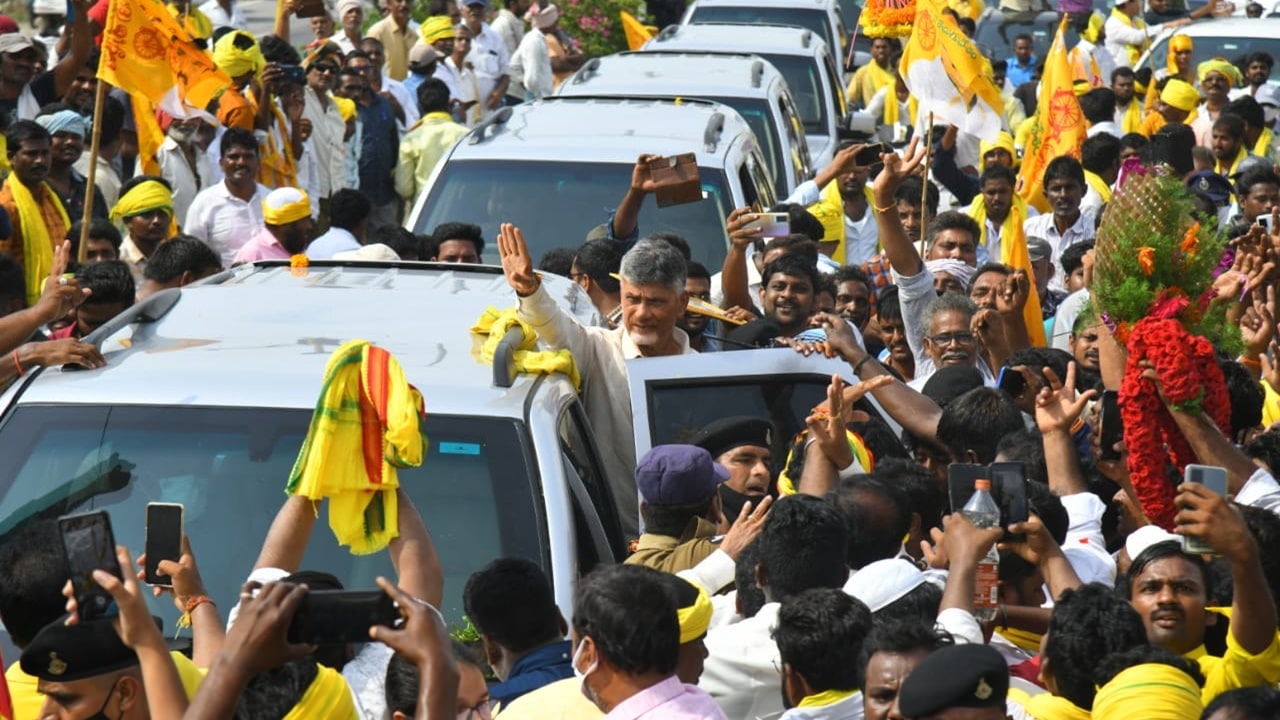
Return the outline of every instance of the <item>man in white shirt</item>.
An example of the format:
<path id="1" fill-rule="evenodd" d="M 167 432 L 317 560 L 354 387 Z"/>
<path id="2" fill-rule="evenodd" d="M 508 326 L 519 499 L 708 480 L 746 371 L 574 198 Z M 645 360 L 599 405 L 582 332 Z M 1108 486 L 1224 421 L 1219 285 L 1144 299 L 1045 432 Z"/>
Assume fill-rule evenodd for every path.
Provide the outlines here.
<path id="1" fill-rule="evenodd" d="M 238 30 L 249 31 L 248 23 L 242 11 L 233 0 L 209 0 L 203 4 L 199 8 L 210 21 L 213 28 L 228 27 Z"/>
<path id="2" fill-rule="evenodd" d="M 346 126 L 339 110 L 330 95 L 342 64 L 342 54 L 337 45 L 328 41 L 307 55 L 302 64 L 306 72 L 305 104 L 302 117 L 311 124 L 312 131 L 310 140 L 315 156 L 314 164 L 317 175 L 317 195 L 322 210 L 327 204 L 327 198 L 345 186 L 344 177 L 345 136 Z"/>
<path id="3" fill-rule="evenodd" d="M 1116 0 L 1116 8 L 1119 12 L 1111 15 L 1104 24 L 1105 48 L 1114 59 L 1115 67 L 1136 67 L 1139 58 L 1148 45 L 1150 39 L 1158 35 L 1164 30 L 1170 30 L 1185 26 L 1191 22 L 1190 18 L 1183 18 L 1149 27 L 1141 16 L 1142 8 L 1142 0 Z"/>
<path id="4" fill-rule="evenodd" d="M 334 193 L 329 202 L 329 230 L 312 241 L 306 250 L 306 255 L 313 260 L 332 259 L 336 253 L 358 250 L 366 243 L 367 225 L 372 206 L 369 200 L 357 190 L 345 188 Z"/>
<path id="5" fill-rule="evenodd" d="M 172 188 L 174 217 L 179 226 L 184 225 L 190 205 L 201 190 L 212 185 L 216 182 L 212 165 L 207 155 L 201 152 L 195 141 L 202 120 L 198 117 L 189 119 L 170 119 L 165 140 L 158 149 L 156 158 L 160 168 L 160 175 L 168 181 Z"/>
<path id="6" fill-rule="evenodd" d="M 361 0 L 339 0 L 334 8 L 340 26 L 339 30 L 330 39 L 337 44 L 344 56 L 349 53 L 359 48 L 359 44 L 362 37 L 362 28 L 364 17 L 364 10 Z"/>
<path id="7" fill-rule="evenodd" d="M 510 80 L 510 54 L 502 37 L 483 21 L 488 11 L 488 0 L 470 0 L 464 9 L 463 20 L 471 33 L 472 39 L 471 49 L 466 59 L 471 65 L 476 77 L 481 118 L 486 118 L 502 106 Z"/>
<path id="8" fill-rule="evenodd" d="M 1081 211 L 1081 203 L 1086 190 L 1084 170 L 1078 160 L 1068 156 L 1062 156 L 1051 161 L 1045 170 L 1044 193 L 1053 211 L 1028 219 L 1024 224 L 1024 235 L 1045 238 L 1053 248 L 1052 260 L 1056 270 L 1051 281 L 1051 288 L 1058 290 L 1063 289 L 1062 280 L 1065 276 L 1061 266 L 1061 253 L 1068 247 L 1077 243 L 1094 239 L 1096 232 L 1093 214 Z"/>
<path id="9" fill-rule="evenodd" d="M 219 253 L 224 267 L 231 267 L 236 254 L 245 243 L 265 229 L 263 217 L 262 201 L 270 191 L 256 181 L 259 169 L 258 143 L 252 132 L 238 128 L 229 128 L 223 134 L 220 145 L 220 165 L 224 175 L 223 181 L 207 187 L 196 195 L 189 208 L 183 231 L 203 241 Z"/>
<path id="10" fill-rule="evenodd" d="M 554 89 L 554 78 L 546 34 L 553 31 L 561 13 L 556 6 L 552 4 L 539 11 L 533 18 L 533 29 L 526 33 L 515 53 L 511 56 L 510 67 L 511 80 L 507 93 L 517 102 L 541 98 L 552 93 Z"/>
<path id="11" fill-rule="evenodd" d="M 496 12 L 490 25 L 503 39 L 510 54 L 514 54 L 526 31 L 523 16 L 529 8 L 523 0 L 506 0 L 505 7 L 500 9 Z"/>

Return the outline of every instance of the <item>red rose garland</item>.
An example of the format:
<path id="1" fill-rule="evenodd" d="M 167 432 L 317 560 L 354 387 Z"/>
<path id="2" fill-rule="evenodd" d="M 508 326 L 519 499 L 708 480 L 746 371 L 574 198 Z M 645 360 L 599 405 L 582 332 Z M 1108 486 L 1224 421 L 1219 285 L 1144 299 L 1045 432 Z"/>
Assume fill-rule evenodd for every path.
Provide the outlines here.
<path id="1" fill-rule="evenodd" d="M 1203 337 L 1191 335 L 1177 320 L 1164 317 L 1148 317 L 1133 325 L 1128 337 L 1128 360 L 1119 395 L 1130 478 L 1145 515 L 1155 525 L 1172 530 L 1176 509 L 1174 505 L 1175 487 L 1169 480 L 1167 469 L 1170 460 L 1180 473 L 1196 458 L 1158 394 L 1152 381 L 1143 377 L 1145 360 L 1157 372 L 1165 396 L 1173 406 L 1205 411 L 1220 429 L 1230 429 L 1230 403 L 1223 375 L 1217 363 L 1211 343 Z"/>

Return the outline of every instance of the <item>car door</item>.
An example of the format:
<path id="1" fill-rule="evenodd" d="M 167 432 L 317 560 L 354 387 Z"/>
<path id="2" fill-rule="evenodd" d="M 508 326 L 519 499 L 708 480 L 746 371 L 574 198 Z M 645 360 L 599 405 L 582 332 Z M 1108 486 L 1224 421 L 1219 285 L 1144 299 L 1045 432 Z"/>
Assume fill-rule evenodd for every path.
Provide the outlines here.
<path id="1" fill-rule="evenodd" d="M 723 352 L 632 360 L 628 362 L 628 370 L 637 458 L 657 444 L 688 443 L 699 429 L 718 419 L 735 416 L 752 416 L 770 420 L 776 429 L 773 453 L 780 468 L 794 436 L 802 430 L 811 409 L 823 401 L 833 373 L 852 380 L 851 368 L 843 361 L 816 356 L 805 357 L 788 348 Z M 861 408 L 884 419 L 896 436 L 902 429 L 872 400 Z"/>

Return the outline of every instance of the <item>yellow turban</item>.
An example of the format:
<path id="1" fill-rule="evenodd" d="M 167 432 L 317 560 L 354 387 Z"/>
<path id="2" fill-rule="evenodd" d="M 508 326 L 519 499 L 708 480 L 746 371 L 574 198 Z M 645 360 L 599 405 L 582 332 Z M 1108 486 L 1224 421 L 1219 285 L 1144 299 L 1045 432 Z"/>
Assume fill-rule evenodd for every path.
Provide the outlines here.
<path id="1" fill-rule="evenodd" d="M 1193 51 L 1193 41 L 1188 35 L 1176 35 L 1171 38 L 1168 44 L 1166 63 L 1167 72 L 1171 75 L 1175 75 L 1179 74 L 1179 69 L 1175 60 L 1175 54 L 1182 52 L 1189 52 Z"/>
<path id="2" fill-rule="evenodd" d="M 357 720 L 358 716 L 356 712 L 350 689 L 341 674 L 331 668 L 317 665 L 318 673 L 297 704 L 284 716 L 284 720 Z"/>
<path id="3" fill-rule="evenodd" d="M 357 115 L 357 109 L 354 101 L 343 97 L 333 96 L 332 99 L 340 114 L 345 123 Z"/>
<path id="4" fill-rule="evenodd" d="M 1238 68 L 1223 58 L 1216 57 L 1198 64 L 1197 75 L 1199 81 L 1202 85 L 1210 72 L 1216 72 L 1227 78 L 1233 88 L 1243 84 L 1243 77 Z"/>
<path id="5" fill-rule="evenodd" d="M 989 142 L 985 140 L 980 140 L 979 165 L 980 170 L 985 170 L 985 157 L 990 151 L 1003 149 L 1008 152 L 1013 163 L 1017 165 L 1017 156 L 1014 139 L 1008 132 L 1000 131 L 993 142 Z"/>
<path id="6" fill-rule="evenodd" d="M 456 33 L 451 20 L 447 15 L 431 16 L 422 23 L 420 29 L 423 41 L 428 44 L 432 44 L 439 40 L 456 38 Z"/>
<path id="7" fill-rule="evenodd" d="M 699 587 L 697 597 L 693 604 L 687 607 L 679 608 L 677 612 L 680 631 L 680 645 L 692 642 L 702 637 L 707 633 L 713 614 L 713 606 L 706 592 Z"/>
<path id="8" fill-rule="evenodd" d="M 271 191 L 262 201 L 264 222 L 269 225 L 284 225 L 311 217 L 311 207 L 309 197 L 305 191 L 291 187 L 284 187 Z"/>
<path id="9" fill-rule="evenodd" d="M 302 59 L 302 66 L 309 70 L 315 63 L 325 60 L 332 60 L 339 68 L 343 63 L 343 54 L 341 49 L 336 43 L 329 41 L 323 41 Z"/>
<path id="10" fill-rule="evenodd" d="M 218 68 L 227 73 L 230 77 L 235 78 L 246 74 L 259 72 L 266 66 L 266 61 L 258 44 L 251 34 L 241 31 L 233 31 L 227 33 L 220 38 L 214 46 L 213 59 Z M 236 46 L 235 40 L 242 37 L 247 39 L 253 43 L 248 49 L 242 49 Z"/>
<path id="11" fill-rule="evenodd" d="M 1126 669 L 1098 690 L 1092 708 L 1092 720 L 1120 720 L 1140 717 L 1146 720 L 1199 720 L 1202 710 L 1201 691 L 1196 682 L 1184 672 L 1169 665 L 1152 663 L 1139 665 Z"/>
<path id="12" fill-rule="evenodd" d="M 1161 101 L 1175 108 L 1188 112 L 1194 111 L 1200 100 L 1200 94 L 1192 85 L 1178 78 L 1172 78 L 1166 84 L 1160 96 Z"/>
<path id="13" fill-rule="evenodd" d="M 1099 12 L 1095 11 L 1091 13 L 1086 29 L 1080 34 L 1084 39 L 1096 45 L 1100 34 L 1104 27 L 1105 19 Z"/>
<path id="14" fill-rule="evenodd" d="M 111 210 L 110 215 L 112 221 L 117 222 L 157 209 L 164 210 L 170 217 L 174 215 L 172 193 L 163 183 L 155 180 L 147 180 L 136 185 L 121 196 Z"/>

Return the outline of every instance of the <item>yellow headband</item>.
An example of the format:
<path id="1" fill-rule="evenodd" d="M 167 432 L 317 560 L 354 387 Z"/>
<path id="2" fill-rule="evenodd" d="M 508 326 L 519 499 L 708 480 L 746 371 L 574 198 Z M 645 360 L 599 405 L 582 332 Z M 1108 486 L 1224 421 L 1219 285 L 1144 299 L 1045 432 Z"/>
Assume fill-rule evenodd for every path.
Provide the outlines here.
<path id="1" fill-rule="evenodd" d="M 1091 43 L 1097 44 L 1098 40 L 1099 34 L 1104 28 L 1105 20 L 1101 14 L 1095 11 L 1091 13 L 1087 27 L 1080 35 Z"/>
<path id="2" fill-rule="evenodd" d="M 1199 93 L 1193 86 L 1186 82 L 1176 78 L 1168 81 L 1160 96 L 1161 102 L 1183 111 L 1190 112 L 1196 108 L 1200 99 Z"/>
<path id="3" fill-rule="evenodd" d="M 692 605 L 678 609 L 677 613 L 680 630 L 680 644 L 685 644 L 701 638 L 707 633 L 713 614 L 713 607 L 707 593 L 699 587 L 697 598 Z"/>
<path id="4" fill-rule="evenodd" d="M 147 180 L 135 186 L 121 196 L 116 204 L 110 211 L 110 216 L 113 222 L 118 222 L 157 209 L 164 210 L 170 217 L 174 215 L 172 193 L 164 184 L 154 180 Z"/>
<path id="5" fill-rule="evenodd" d="M 1232 87 L 1237 87 L 1243 84 L 1243 76 L 1235 66 L 1223 58 L 1217 57 L 1200 63 L 1197 67 L 1197 78 L 1202 85 L 1209 73 L 1217 72 L 1227 78 Z"/>
<path id="6" fill-rule="evenodd" d="M 1141 716 L 1145 720 L 1199 720 L 1202 710 L 1200 689 L 1192 678 L 1180 670 L 1169 665 L 1152 663 L 1139 665 L 1126 669 L 1098 690 L 1092 708 L 1092 720 L 1119 720 Z"/>
<path id="7" fill-rule="evenodd" d="M 311 207 L 309 197 L 305 191 L 295 189 L 300 197 L 296 200 L 274 208 L 269 205 L 270 194 L 262 200 L 264 222 L 269 225 L 284 225 L 311 217 Z"/>
<path id="8" fill-rule="evenodd" d="M 338 672 L 326 666 L 317 666 L 318 672 L 313 681 L 297 704 L 285 715 L 283 720 L 354 720 L 358 718 L 348 685 Z"/>
<path id="9" fill-rule="evenodd" d="M 1193 51 L 1193 42 L 1190 36 L 1179 34 L 1172 37 L 1169 42 L 1169 52 L 1173 53 Z"/>
<path id="10" fill-rule="evenodd" d="M 1093 89 L 1091 84 L 1086 80 L 1075 80 L 1073 83 L 1073 92 L 1078 98 Z"/>
<path id="11" fill-rule="evenodd" d="M 431 17 L 422 23 L 420 29 L 423 40 L 428 44 L 432 44 L 439 40 L 456 38 L 456 33 L 449 17 L 445 15 Z"/>
<path id="12" fill-rule="evenodd" d="M 1017 156 L 1013 137 L 1008 132 L 1000 131 L 993 142 L 989 142 L 985 140 L 980 141 L 980 151 L 979 156 L 980 166 L 980 170 L 985 170 L 985 158 L 988 153 L 994 150 L 1004 150 L 1009 153 L 1011 160 L 1016 162 Z"/>
<path id="13" fill-rule="evenodd" d="M 331 98 L 338 110 L 344 122 L 351 120 L 357 113 L 357 109 L 354 101 L 344 97 L 332 96 Z"/>
<path id="14" fill-rule="evenodd" d="M 222 36 L 214 46 L 213 59 L 218 68 L 227 73 L 230 77 L 235 78 L 246 74 L 259 72 L 266 66 L 266 61 L 255 39 L 249 50 L 243 50 L 235 46 L 235 39 L 243 35 L 253 41 L 253 36 L 242 31 L 233 31 Z"/>

